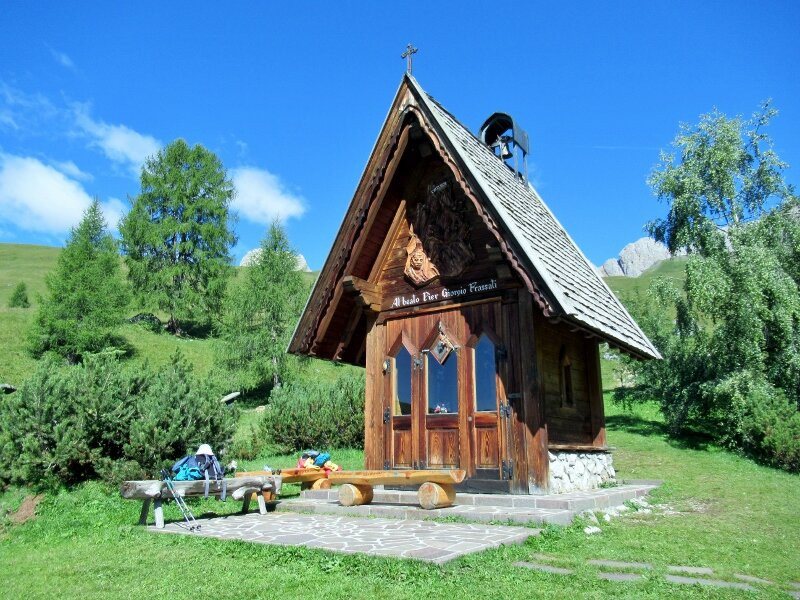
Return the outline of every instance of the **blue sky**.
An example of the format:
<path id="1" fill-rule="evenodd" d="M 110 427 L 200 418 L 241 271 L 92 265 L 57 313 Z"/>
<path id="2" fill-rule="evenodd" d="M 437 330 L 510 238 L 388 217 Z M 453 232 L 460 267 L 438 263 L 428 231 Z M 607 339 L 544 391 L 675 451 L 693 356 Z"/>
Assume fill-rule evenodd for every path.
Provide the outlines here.
<path id="1" fill-rule="evenodd" d="M 144 158 L 175 137 L 202 144 L 218 154 L 239 188 L 236 259 L 258 244 L 271 218 L 283 218 L 293 243 L 315 270 L 322 265 L 405 69 L 400 54 L 409 40 L 419 48 L 413 71 L 421 85 L 473 131 L 495 110 L 510 112 L 530 134 L 529 170 L 538 191 L 590 259 L 597 265 L 643 234 L 643 223 L 665 212 L 644 183 L 662 148 L 668 148 L 681 122 L 693 123 L 713 106 L 730 115 L 751 113 L 769 97 L 781 113 L 769 128 L 778 154 L 796 168 L 787 170 L 788 181 L 800 184 L 800 2 L 435 3 L 431 2 L 187 3 L 4 2 L 0 9 L 0 242 L 60 245 L 92 196 L 100 197 L 110 221 L 116 221 L 139 190 L 137 173 Z"/>

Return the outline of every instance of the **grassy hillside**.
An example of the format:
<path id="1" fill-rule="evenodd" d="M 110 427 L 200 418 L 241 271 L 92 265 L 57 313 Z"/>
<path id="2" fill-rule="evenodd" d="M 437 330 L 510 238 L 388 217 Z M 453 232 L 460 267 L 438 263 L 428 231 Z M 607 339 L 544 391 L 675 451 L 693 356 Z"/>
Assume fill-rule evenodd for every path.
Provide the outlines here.
<path id="1" fill-rule="evenodd" d="M 660 262 L 637 277 L 632 277 L 618 276 L 605 278 L 606 282 L 613 292 L 619 297 L 625 297 L 638 291 L 644 292 L 656 277 L 663 277 L 673 280 L 679 288 L 681 287 L 684 280 L 684 273 L 687 259 L 683 257 L 679 257 Z"/>
<path id="2" fill-rule="evenodd" d="M 45 293 L 45 275 L 54 269 L 61 248 L 15 244 L 0 244 L 0 383 L 20 384 L 36 368 L 36 361 L 26 352 L 26 336 L 38 304 L 37 296 Z M 146 360 L 155 365 L 166 363 L 175 350 L 179 349 L 194 366 L 198 373 L 207 373 L 213 364 L 212 339 L 178 338 L 164 333 L 155 334 L 137 325 L 126 324 L 119 331 L 132 347 L 131 362 L 142 363 Z M 14 288 L 21 281 L 26 283 L 31 304 L 28 309 L 8 308 L 8 300 Z M 312 361 L 308 366 L 312 376 L 334 377 L 334 367 L 320 361 Z M 310 284 L 316 278 L 317 272 L 302 274 Z M 236 268 L 236 277 L 240 276 L 244 269 Z M 132 307 L 130 311 L 131 316 L 140 311 Z"/>

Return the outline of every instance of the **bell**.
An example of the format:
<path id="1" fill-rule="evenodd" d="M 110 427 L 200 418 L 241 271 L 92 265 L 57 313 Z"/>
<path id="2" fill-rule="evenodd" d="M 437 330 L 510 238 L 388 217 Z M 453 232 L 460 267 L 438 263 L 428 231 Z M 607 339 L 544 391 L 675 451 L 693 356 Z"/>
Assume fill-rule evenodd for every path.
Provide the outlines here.
<path id="1" fill-rule="evenodd" d="M 499 156 L 503 161 L 513 156 L 508 144 L 509 138 L 503 136 L 499 136 L 497 140 L 491 146 L 492 149 L 495 150 L 499 149 Z"/>

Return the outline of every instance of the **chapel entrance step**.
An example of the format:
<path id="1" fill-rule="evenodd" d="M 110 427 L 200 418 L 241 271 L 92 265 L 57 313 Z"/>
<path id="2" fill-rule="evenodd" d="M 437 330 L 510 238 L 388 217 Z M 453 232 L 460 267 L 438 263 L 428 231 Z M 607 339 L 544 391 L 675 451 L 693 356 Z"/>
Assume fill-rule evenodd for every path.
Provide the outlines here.
<path id="1" fill-rule="evenodd" d="M 598 510 L 621 505 L 634 498 L 643 496 L 657 486 L 652 484 L 623 485 L 612 488 L 567 494 L 549 495 L 478 494 L 458 493 L 452 506 L 431 510 L 424 510 L 418 504 L 416 491 L 381 490 L 375 489 L 372 503 L 358 506 L 341 506 L 338 502 L 338 488 L 304 491 L 299 499 L 282 501 L 276 506 L 279 512 L 300 512 L 369 517 L 382 517 L 406 519 L 424 519 L 450 517 L 454 516 L 476 522 L 500 521 L 528 524 L 551 524 L 568 525 L 577 514 L 586 510 Z"/>

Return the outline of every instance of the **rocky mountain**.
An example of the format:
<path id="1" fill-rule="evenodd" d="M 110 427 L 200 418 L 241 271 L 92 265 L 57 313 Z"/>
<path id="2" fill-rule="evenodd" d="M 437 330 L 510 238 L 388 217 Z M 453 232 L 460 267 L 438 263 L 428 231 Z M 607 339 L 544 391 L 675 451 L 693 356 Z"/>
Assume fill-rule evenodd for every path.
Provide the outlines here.
<path id="1" fill-rule="evenodd" d="M 618 258 L 611 258 L 606 261 L 598 269 L 601 276 L 621 276 L 636 277 L 655 264 L 672 256 L 665 245 L 648 237 L 644 237 L 627 245 L 620 252 Z"/>
<path id="2" fill-rule="evenodd" d="M 249 250 L 242 258 L 239 265 L 243 267 L 249 266 L 256 261 L 261 252 L 261 248 L 254 248 L 256 249 Z M 297 262 L 295 270 L 303 272 L 310 272 L 311 270 L 302 254 L 297 254 Z"/>

